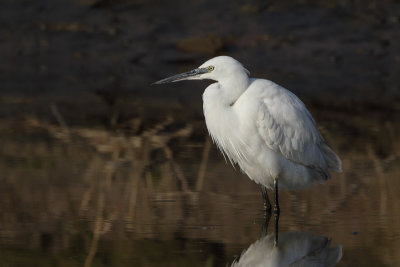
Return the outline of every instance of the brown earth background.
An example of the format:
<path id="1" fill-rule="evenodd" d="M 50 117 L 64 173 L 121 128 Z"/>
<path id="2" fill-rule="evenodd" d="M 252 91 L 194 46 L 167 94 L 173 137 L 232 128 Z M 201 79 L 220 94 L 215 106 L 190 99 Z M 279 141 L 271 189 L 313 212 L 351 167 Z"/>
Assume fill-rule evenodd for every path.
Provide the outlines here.
<path id="1" fill-rule="evenodd" d="M 259 1 L 63 0 L 1 0 L 0 7 L 0 266 L 226 266 L 260 236 L 262 203 L 258 187 L 226 163 L 209 139 L 203 120 L 201 94 L 209 82 L 191 82 L 160 86 L 149 86 L 154 81 L 195 67 L 213 56 L 225 54 L 237 58 L 256 77 L 271 79 L 296 93 L 306 104 L 317 121 L 321 132 L 343 160 L 343 173 L 334 175 L 332 181 L 308 191 L 282 192 L 281 231 L 309 231 L 330 237 L 344 248 L 340 266 L 400 266 L 400 124 L 400 1 L 377 1 Z"/>

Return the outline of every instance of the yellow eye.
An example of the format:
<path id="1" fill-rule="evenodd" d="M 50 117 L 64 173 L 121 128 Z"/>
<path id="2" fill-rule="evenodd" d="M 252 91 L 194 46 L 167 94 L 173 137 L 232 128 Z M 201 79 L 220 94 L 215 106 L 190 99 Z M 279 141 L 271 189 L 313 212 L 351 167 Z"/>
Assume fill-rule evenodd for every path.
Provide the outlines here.
<path id="1" fill-rule="evenodd" d="M 214 66 L 210 66 L 207 68 L 210 72 L 214 70 Z"/>

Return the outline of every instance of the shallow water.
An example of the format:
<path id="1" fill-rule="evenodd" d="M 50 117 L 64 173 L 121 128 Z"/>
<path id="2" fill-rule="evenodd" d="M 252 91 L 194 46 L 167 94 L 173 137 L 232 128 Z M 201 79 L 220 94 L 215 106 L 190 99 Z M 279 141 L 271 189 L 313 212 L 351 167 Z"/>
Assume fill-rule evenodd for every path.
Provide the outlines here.
<path id="1" fill-rule="evenodd" d="M 157 128 L 132 136 L 94 128 L 63 128 L 31 119 L 21 122 L 3 120 L 1 124 L 0 166 L 2 170 L 0 194 L 1 213 L 0 218 L 0 266 L 230 266 L 243 252 L 260 239 L 264 222 L 263 204 L 259 187 L 227 163 L 207 138 L 197 135 L 197 127 L 204 127 L 202 122 L 191 123 L 176 129 Z M 337 266 L 398 266 L 400 262 L 400 200 L 398 124 L 394 121 L 348 115 L 345 122 L 341 116 L 331 119 L 329 126 L 322 123 L 321 130 L 343 160 L 343 174 L 334 174 L 332 180 L 308 190 L 287 192 L 282 191 L 280 195 L 282 213 L 279 219 L 279 236 L 284 240 L 280 248 L 292 257 L 294 253 L 290 248 L 300 242 L 309 242 L 308 235 L 331 241 L 330 248 L 341 245 L 343 254 Z M 265 233 L 274 235 L 273 219 Z M 306 236 L 306 240 L 292 239 L 297 235 Z M 361 135 L 355 134 L 361 129 L 368 129 Z"/>

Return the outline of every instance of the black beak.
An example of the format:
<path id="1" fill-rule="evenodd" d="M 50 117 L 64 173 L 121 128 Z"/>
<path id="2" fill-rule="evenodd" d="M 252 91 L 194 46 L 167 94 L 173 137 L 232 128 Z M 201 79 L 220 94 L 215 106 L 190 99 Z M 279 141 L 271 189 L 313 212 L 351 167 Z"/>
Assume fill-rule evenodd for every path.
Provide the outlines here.
<path id="1" fill-rule="evenodd" d="M 205 73 L 209 72 L 208 69 L 204 68 L 199 68 L 183 73 L 179 74 L 163 79 L 153 83 L 154 84 L 161 84 L 175 82 L 184 80 L 188 80 L 193 79 L 198 76 Z"/>

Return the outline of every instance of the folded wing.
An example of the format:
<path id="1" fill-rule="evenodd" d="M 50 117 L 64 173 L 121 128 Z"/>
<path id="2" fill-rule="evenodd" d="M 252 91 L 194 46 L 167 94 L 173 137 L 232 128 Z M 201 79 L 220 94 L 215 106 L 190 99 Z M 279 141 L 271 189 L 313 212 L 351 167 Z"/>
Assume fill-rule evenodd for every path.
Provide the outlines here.
<path id="1" fill-rule="evenodd" d="M 330 177 L 328 169 L 332 169 L 339 172 L 341 168 L 341 161 L 337 156 L 327 145 L 315 126 L 315 122 L 303 103 L 299 98 L 289 91 L 273 83 L 273 90 L 266 90 L 258 113 L 257 124 L 258 132 L 269 148 L 281 154 L 287 159 L 310 168 L 314 169 L 319 172 L 326 178 Z"/>

